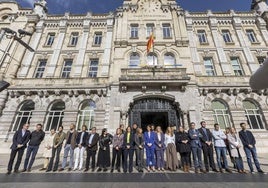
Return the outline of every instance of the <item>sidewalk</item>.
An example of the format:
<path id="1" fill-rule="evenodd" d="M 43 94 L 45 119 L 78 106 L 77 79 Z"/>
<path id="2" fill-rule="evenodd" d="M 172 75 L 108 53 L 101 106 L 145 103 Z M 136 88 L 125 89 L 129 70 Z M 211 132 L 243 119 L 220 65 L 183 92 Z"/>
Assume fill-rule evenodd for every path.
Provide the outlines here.
<path id="1" fill-rule="evenodd" d="M 44 173 L 44 171 L 39 171 L 39 169 L 43 167 L 43 159 L 42 154 L 38 154 L 36 157 L 31 173 Z M 0 173 L 6 173 L 7 166 L 9 159 L 9 155 L 7 154 L 0 154 Z M 262 171 L 268 172 L 268 154 L 259 154 L 258 158 L 261 165 L 261 168 L 264 170 Z M 61 173 L 85 173 L 82 171 L 73 171 L 69 172 L 66 170 Z M 245 156 L 243 159 L 244 163 L 244 166 L 246 170 L 249 170 L 246 160 Z M 23 167 L 24 160 L 25 158 L 25 154 L 24 154 L 20 168 L 21 170 Z M 172 172 L 166 171 L 169 173 L 184 173 L 180 170 L 175 171 L 177 172 Z M 235 171 L 232 167 L 232 163 L 229 161 L 228 162 L 228 163 L 232 170 Z M 63 156 L 61 156 L 59 166 L 60 167 Z M 137 172 L 135 168 L 134 169 L 133 173 Z M 110 173 L 110 170 L 109 170 L 105 173 Z M 92 173 L 89 169 L 88 173 Z M 228 161 L 229 159 L 229 155 L 228 157 L 227 155 Z M 16 161 L 17 160 L 15 160 L 14 165 Z M 97 173 L 96 171 L 93 173 Z M 116 171 L 113 173 L 117 173 Z M 85 155 L 84 160 L 86 157 Z M 191 171 L 192 173 L 194 172 L 192 171 Z M 59 173 L 61 172 L 56 172 Z M 154 172 L 157 173 L 159 172 Z M 215 161 L 216 163 L 216 160 Z M 255 169 L 255 166 L 254 167 Z"/>

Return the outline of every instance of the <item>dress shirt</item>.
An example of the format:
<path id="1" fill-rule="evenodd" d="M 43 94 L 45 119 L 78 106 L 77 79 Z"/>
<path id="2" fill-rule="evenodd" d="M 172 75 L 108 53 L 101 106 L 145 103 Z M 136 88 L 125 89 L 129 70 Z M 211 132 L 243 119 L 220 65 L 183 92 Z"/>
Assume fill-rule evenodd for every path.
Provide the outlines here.
<path id="1" fill-rule="evenodd" d="M 82 132 L 80 139 L 79 145 L 80 144 L 82 144 L 84 135 L 85 132 Z"/>
<path id="2" fill-rule="evenodd" d="M 93 144 L 92 143 L 93 138 L 95 134 L 91 134 L 89 140 L 89 145 Z"/>

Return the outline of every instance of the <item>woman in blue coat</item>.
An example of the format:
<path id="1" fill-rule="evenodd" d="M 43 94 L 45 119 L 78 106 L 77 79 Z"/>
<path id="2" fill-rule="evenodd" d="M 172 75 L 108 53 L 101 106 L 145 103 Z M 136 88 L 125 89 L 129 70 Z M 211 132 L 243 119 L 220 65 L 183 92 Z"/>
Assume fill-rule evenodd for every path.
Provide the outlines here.
<path id="1" fill-rule="evenodd" d="M 146 153 L 146 163 L 148 172 L 150 172 L 150 170 L 155 171 L 155 132 L 152 131 L 151 126 L 152 125 L 148 125 L 147 127 L 147 131 L 144 134 L 145 145 Z"/>

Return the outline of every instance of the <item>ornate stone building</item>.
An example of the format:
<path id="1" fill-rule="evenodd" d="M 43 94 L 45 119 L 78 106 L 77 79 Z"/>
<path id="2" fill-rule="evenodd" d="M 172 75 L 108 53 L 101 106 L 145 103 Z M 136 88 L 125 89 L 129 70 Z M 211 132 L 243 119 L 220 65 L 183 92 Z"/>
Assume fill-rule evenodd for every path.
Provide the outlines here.
<path id="1" fill-rule="evenodd" d="M 46 132 L 62 124 L 66 127 L 71 123 L 76 123 L 78 130 L 84 123 L 89 127 L 96 126 L 99 130 L 105 127 L 113 133 L 119 124 L 131 125 L 136 123 L 143 128 L 149 123 L 160 125 L 165 130 L 168 125 L 183 125 L 187 127 L 190 122 L 206 121 L 211 129 L 216 121 L 223 127 L 234 126 L 239 129 L 239 122 L 248 122 L 250 127 L 258 139 L 258 146 L 263 148 L 263 152 L 268 150 L 267 122 L 268 110 L 268 90 L 252 91 L 249 86 L 249 77 L 261 64 L 266 57 L 268 50 L 267 46 L 268 42 L 267 21 L 268 7 L 265 0 L 252 0 L 252 10 L 247 12 L 237 12 L 232 10 L 224 12 L 188 12 L 178 5 L 175 0 L 124 0 L 123 5 L 110 14 L 95 14 L 90 12 L 85 15 L 74 15 L 67 13 L 63 15 L 48 15 L 45 0 L 41 0 L 36 3 L 33 10 L 20 8 L 15 1 L 5 1 L 0 3 L 0 28 L 21 29 L 31 32 L 32 36 L 21 36 L 23 41 L 36 51 L 31 52 L 2 30 L 0 38 L 1 78 L 11 83 L 10 87 L 0 93 L 0 143 L 8 146 L 14 132 L 26 122 L 30 122 L 32 130 L 36 123 L 42 123 Z M 146 50 L 148 38 L 153 33 L 154 39 L 154 45 L 148 54 Z"/>

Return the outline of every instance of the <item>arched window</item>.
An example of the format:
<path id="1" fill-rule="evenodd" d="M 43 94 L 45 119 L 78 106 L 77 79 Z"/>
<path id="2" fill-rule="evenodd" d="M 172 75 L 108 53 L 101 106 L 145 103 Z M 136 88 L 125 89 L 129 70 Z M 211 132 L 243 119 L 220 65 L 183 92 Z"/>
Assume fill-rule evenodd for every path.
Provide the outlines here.
<path id="1" fill-rule="evenodd" d="M 47 115 L 46 131 L 51 131 L 49 130 L 53 129 L 57 130 L 60 125 L 62 125 L 62 120 L 64 116 L 65 103 L 62 101 L 58 101 L 54 103 L 53 103 Z"/>
<path id="2" fill-rule="evenodd" d="M 140 62 L 140 57 L 138 53 L 132 53 L 129 60 L 129 67 L 135 67 L 139 66 Z"/>
<path id="3" fill-rule="evenodd" d="M 174 67 L 176 63 L 174 55 L 170 53 L 168 53 L 164 55 L 164 63 L 165 67 Z"/>
<path id="4" fill-rule="evenodd" d="M 30 123 L 30 122 L 32 115 L 32 111 L 33 111 L 35 107 L 35 103 L 31 100 L 26 100 L 28 101 L 24 101 L 20 106 L 19 110 L 16 112 L 16 116 L 12 131 L 17 131 L 17 130 L 22 128 L 22 126 L 26 123 Z"/>
<path id="5" fill-rule="evenodd" d="M 258 106 L 254 103 L 248 100 L 244 100 L 243 102 L 243 106 L 245 110 L 245 115 L 247 119 L 249 125 L 251 129 L 264 129 L 263 121 L 262 120 L 262 116 L 260 111 L 261 111 Z"/>
<path id="6" fill-rule="evenodd" d="M 86 100 L 81 104 L 78 115 L 77 128 L 81 130 L 83 125 L 86 125 L 88 129 L 92 128 L 94 125 L 95 114 L 94 111 L 96 109 L 96 105 L 94 101 L 90 100 Z"/>
<path id="7" fill-rule="evenodd" d="M 229 127 L 231 126 L 230 117 L 229 111 L 228 108 L 226 104 L 218 100 L 214 100 L 213 102 L 212 100 L 212 104 L 213 114 L 215 122 L 219 124 L 221 128 L 226 129 L 224 128 Z"/>
<path id="8" fill-rule="evenodd" d="M 151 53 L 147 55 L 147 65 L 152 66 L 159 64 L 157 62 L 157 56 L 155 54 Z"/>

